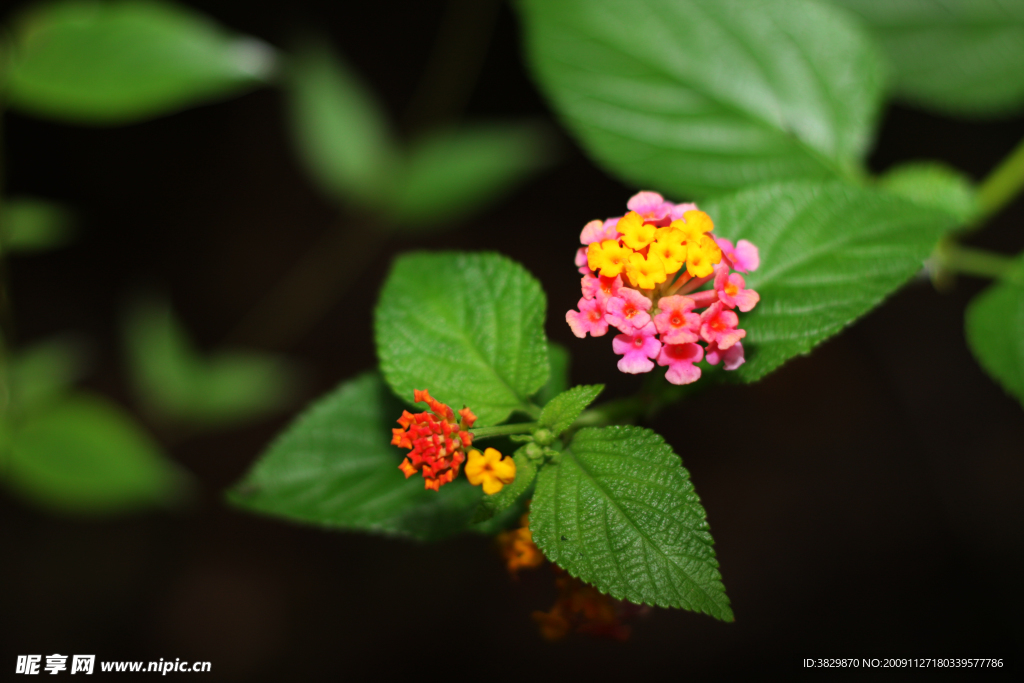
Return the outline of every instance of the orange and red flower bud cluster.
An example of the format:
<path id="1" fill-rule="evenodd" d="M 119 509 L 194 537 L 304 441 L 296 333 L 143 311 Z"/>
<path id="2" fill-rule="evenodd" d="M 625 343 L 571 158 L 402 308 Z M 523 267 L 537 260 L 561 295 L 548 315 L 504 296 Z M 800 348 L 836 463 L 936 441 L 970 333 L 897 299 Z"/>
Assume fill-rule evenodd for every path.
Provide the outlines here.
<path id="1" fill-rule="evenodd" d="M 412 450 L 398 467 L 407 478 L 419 471 L 425 479 L 425 488 L 437 491 L 441 485 L 450 482 L 458 475 L 460 467 L 466 458 L 466 450 L 472 443 L 472 434 L 468 431 L 477 418 L 467 407 L 457 412 L 460 419 L 456 420 L 453 409 L 431 397 L 427 390 L 414 390 L 414 401 L 426 403 L 430 410 L 413 414 L 405 409 L 398 421 L 402 429 L 394 429 L 391 444 Z"/>

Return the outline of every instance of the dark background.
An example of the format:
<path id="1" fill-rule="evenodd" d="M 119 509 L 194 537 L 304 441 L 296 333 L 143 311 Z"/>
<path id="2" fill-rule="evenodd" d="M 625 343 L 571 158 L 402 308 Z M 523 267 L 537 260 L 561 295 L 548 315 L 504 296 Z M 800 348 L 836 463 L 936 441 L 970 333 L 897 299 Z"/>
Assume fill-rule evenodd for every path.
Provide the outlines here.
<path id="1" fill-rule="evenodd" d="M 736 622 L 730 625 L 684 611 L 653 610 L 624 645 L 575 636 L 554 645 L 541 640 L 529 616 L 555 599 L 550 571 L 543 567 L 512 583 L 488 539 L 469 536 L 430 546 L 302 527 L 233 511 L 220 501 L 290 414 L 244 429 L 191 437 L 159 427 L 158 437 L 201 486 L 193 508 L 96 522 L 57 517 L 0 494 L 0 635 L 5 669 L 18 654 L 95 653 L 99 660 L 209 659 L 215 680 L 299 680 L 451 674 L 506 678 L 570 676 L 606 679 L 657 673 L 695 677 L 796 672 L 805 657 L 1004 657 L 1015 668 L 1024 638 L 1024 505 L 1024 411 L 972 361 L 961 330 L 964 307 L 986 283 L 965 277 L 945 294 L 918 279 L 847 331 L 753 386 L 715 387 L 667 411 L 652 424 L 681 454 L 706 508 Z M 119 343 L 119 319 L 127 298 L 145 287 L 165 291 L 200 346 L 216 349 L 257 302 L 337 220 L 336 210 L 317 193 L 291 153 L 279 90 L 267 89 L 138 125 L 106 129 L 63 126 L 8 113 L 4 121 L 6 190 L 65 202 L 82 220 L 77 242 L 57 252 L 11 258 L 6 264 L 19 346 L 70 330 L 92 341 L 93 369 L 84 385 L 133 407 Z M 563 134 L 561 162 L 501 203 L 439 235 L 395 238 L 314 330 L 284 350 L 307 369 L 306 391 L 292 410 L 374 363 L 370 311 L 392 256 L 419 247 L 502 250 L 540 278 L 549 296 L 548 334 L 573 352 L 573 382 L 611 382 L 606 398 L 631 392 L 641 380 L 616 373 L 609 343 L 576 340 L 561 319 L 580 295 L 572 259 L 580 227 L 591 218 L 621 214 L 634 189 L 604 174 Z M 191 3 L 226 25 L 283 47 L 303 25 L 325 30 L 400 124 L 412 99 L 444 13 L 444 2 L 298 2 L 274 9 L 223 2 Z M 995 123 L 965 123 L 890 106 L 870 165 L 876 171 L 909 159 L 937 157 L 981 179 L 1024 134 L 1024 117 Z M 465 115 L 466 120 L 552 116 L 521 63 L 517 18 L 503 6 Z M 1018 201 L 971 242 L 1013 254 L 1024 248 L 1024 203 Z"/>

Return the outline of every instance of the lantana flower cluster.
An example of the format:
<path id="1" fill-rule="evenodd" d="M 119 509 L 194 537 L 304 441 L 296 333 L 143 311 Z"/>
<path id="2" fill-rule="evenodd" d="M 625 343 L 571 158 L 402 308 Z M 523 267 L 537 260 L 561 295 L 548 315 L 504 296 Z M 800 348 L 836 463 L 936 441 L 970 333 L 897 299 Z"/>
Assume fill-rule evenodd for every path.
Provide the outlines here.
<path id="1" fill-rule="evenodd" d="M 408 478 L 419 471 L 425 479 L 425 489 L 438 491 L 440 486 L 455 480 L 464 461 L 468 480 L 473 486 L 481 485 L 486 494 L 495 494 L 515 479 L 516 471 L 514 460 L 503 456 L 498 450 L 488 447 L 482 455 L 477 449 L 467 450 L 472 444 L 473 436 L 470 430 L 477 418 L 467 406 L 458 411 L 459 419 L 455 419 L 455 411 L 449 406 L 431 397 L 428 390 L 414 390 L 414 402 L 426 404 L 430 410 L 414 414 L 405 409 L 398 421 L 401 429 L 392 429 L 392 445 L 412 450 L 398 467 Z"/>
<path id="2" fill-rule="evenodd" d="M 583 227 L 576 263 L 583 276 L 578 310 L 567 311 L 566 320 L 576 337 L 604 336 L 611 327 L 619 331 L 612 341 L 613 352 L 622 356 L 617 365 L 620 371 L 630 374 L 649 373 L 656 365 L 669 367 L 665 379 L 676 385 L 693 383 L 702 375 L 697 363 L 704 359 L 714 366 L 721 362 L 726 370 L 734 370 L 744 363 L 742 339 L 746 336 L 736 311 L 749 312 L 761 298 L 754 290 L 747 288 L 743 274 L 757 269 L 759 262 L 758 248 L 745 239 L 735 243 L 713 235 L 714 221 L 694 204 L 673 204 L 654 192 L 640 192 L 629 199 L 625 216 L 591 221 Z"/>

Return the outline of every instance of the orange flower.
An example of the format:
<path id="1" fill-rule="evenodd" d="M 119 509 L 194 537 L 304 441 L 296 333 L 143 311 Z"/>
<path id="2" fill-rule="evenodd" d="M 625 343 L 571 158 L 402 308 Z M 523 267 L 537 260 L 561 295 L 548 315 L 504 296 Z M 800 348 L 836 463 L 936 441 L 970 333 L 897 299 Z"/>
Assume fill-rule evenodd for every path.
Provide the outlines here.
<path id="1" fill-rule="evenodd" d="M 496 539 L 509 571 L 514 577 L 521 568 L 533 568 L 541 565 L 545 560 L 544 556 L 533 542 L 531 533 L 528 524 L 528 514 L 524 514 L 520 520 L 520 528 L 500 533 Z"/>
<path id="2" fill-rule="evenodd" d="M 468 430 L 476 418 L 467 407 L 459 411 L 460 421 L 455 421 L 455 412 L 448 406 L 432 398 L 427 390 L 414 390 L 414 401 L 426 403 L 432 411 L 414 414 L 404 411 L 398 421 L 402 429 L 392 429 L 392 445 L 411 449 L 409 456 L 398 466 L 407 478 L 420 471 L 425 479 L 425 488 L 437 491 L 441 485 L 452 481 L 458 474 L 460 466 L 466 459 L 465 449 L 472 445 L 472 435 Z"/>

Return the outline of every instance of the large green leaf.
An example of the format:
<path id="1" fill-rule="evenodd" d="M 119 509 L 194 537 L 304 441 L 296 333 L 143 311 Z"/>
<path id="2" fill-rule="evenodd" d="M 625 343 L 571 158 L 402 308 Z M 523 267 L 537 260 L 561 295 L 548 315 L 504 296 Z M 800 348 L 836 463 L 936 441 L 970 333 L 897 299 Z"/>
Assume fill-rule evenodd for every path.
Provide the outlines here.
<path id="1" fill-rule="evenodd" d="M 721 580 L 704 511 L 680 459 L 656 432 L 634 426 L 581 429 L 557 462 L 541 470 L 531 506 L 530 525 L 534 541 L 551 561 L 614 598 L 667 607 L 676 607 L 703 612 L 728 622 L 734 619 Z"/>
<path id="2" fill-rule="evenodd" d="M 397 224 L 407 227 L 424 227 L 455 220 L 480 208 L 495 199 L 547 163 L 551 156 L 551 142 L 541 129 L 535 126 L 509 123 L 475 126 L 435 133 L 423 139 L 411 148 L 396 186 L 394 195 L 386 208 Z"/>
<path id="3" fill-rule="evenodd" d="M 922 205 L 943 210 L 955 216 L 960 224 L 965 224 L 978 214 L 979 208 L 975 189 L 969 178 L 962 173 L 939 162 L 910 162 L 889 170 L 879 180 L 879 185 L 886 190 Z"/>
<path id="4" fill-rule="evenodd" d="M 503 422 L 513 410 L 536 412 L 527 401 L 549 379 L 547 344 L 543 329 L 546 301 L 539 284 L 522 266 L 496 253 L 441 252 L 407 254 L 397 260 L 387 280 L 375 313 L 376 342 L 383 375 L 398 396 L 411 401 L 414 389 L 428 389 L 433 396 L 457 409 L 466 404 L 478 417 L 480 426 Z"/>
<path id="5" fill-rule="evenodd" d="M 1019 0 L 916 0 L 895 2 L 891 0 L 833 0 L 863 18 L 884 49 L 894 66 L 897 93 L 908 101 L 954 114 L 984 116 L 1011 113 L 1024 105 L 1024 3 Z"/>
<path id="6" fill-rule="evenodd" d="M 239 423 L 282 408 L 294 397 L 297 373 L 293 365 L 282 357 L 265 353 L 235 350 L 225 350 L 203 356 L 194 348 L 184 328 L 175 318 L 169 306 L 152 301 L 141 302 L 130 311 L 126 321 L 126 346 L 136 392 L 148 408 L 166 418 L 191 422 L 200 426 L 215 427 Z"/>
<path id="7" fill-rule="evenodd" d="M 834 182 L 795 181 L 757 187 L 701 205 L 715 220 L 716 235 L 734 240 L 747 239 L 760 248 L 760 268 L 746 277 L 747 285 L 760 293 L 761 301 L 751 313 L 740 313 L 740 326 L 749 333 L 743 341 L 748 361 L 735 372 L 745 381 L 757 380 L 790 358 L 810 351 L 814 346 L 866 313 L 921 269 L 941 235 L 958 223 L 952 214 L 916 204 L 886 192 Z"/>
<path id="8" fill-rule="evenodd" d="M 1006 281 L 992 285 L 972 300 L 967 309 L 965 319 L 966 336 L 973 354 L 984 369 L 1008 392 L 1024 404 L 1024 257 L 1022 257 L 1016 272 L 1017 281 Z"/>
<path id="9" fill-rule="evenodd" d="M 555 107 L 586 149 L 611 172 L 634 183 L 680 198 L 742 187 L 756 182 L 796 177 L 854 176 L 872 135 L 883 88 L 882 58 L 845 13 L 809 0 L 526 0 L 520 4 L 527 31 L 527 45 L 534 72 Z"/>
<path id="10" fill-rule="evenodd" d="M 69 513 L 88 514 L 112 514 L 155 505 L 166 505 L 182 493 L 186 478 L 174 464 L 163 457 L 155 443 L 118 407 L 96 396 L 80 394 L 65 399 L 46 410 L 29 417 L 25 422 L 8 426 L 9 453 L 3 478 L 17 494 L 47 508 Z"/>
<path id="11" fill-rule="evenodd" d="M 535 401 L 540 405 L 545 405 L 552 399 L 569 388 L 569 376 L 570 354 L 566 348 L 556 342 L 548 342 L 548 355 L 550 367 L 550 373 L 548 381 L 535 396 Z"/>
<path id="12" fill-rule="evenodd" d="M 177 5 L 151 1 L 104 2 L 96 0 L 69 0 L 32 7 L 16 21 L 7 81 L 7 96 L 12 106 L 32 114 L 78 123 L 119 124 L 167 113 L 201 102 L 225 97 L 266 82 L 274 69 L 274 49 L 256 39 L 230 35 L 201 15 Z"/>
<path id="13" fill-rule="evenodd" d="M 326 194 L 337 200 L 350 202 L 380 211 L 393 187 L 394 177 L 399 161 L 399 153 L 383 112 L 372 95 L 346 65 L 323 43 L 309 43 L 299 47 L 287 70 L 288 98 L 291 129 L 300 157 L 313 179 Z"/>
<path id="14" fill-rule="evenodd" d="M 366 374 L 345 383 L 313 405 L 273 443 L 240 484 L 228 496 L 237 506 L 256 512 L 329 527 L 385 533 L 429 540 L 440 538 L 466 529 L 482 493 L 460 478 L 437 491 L 425 490 L 422 477 L 405 478 L 398 466 L 406 452 L 390 444 L 391 433 L 403 406 L 391 396 L 377 374 Z"/>

